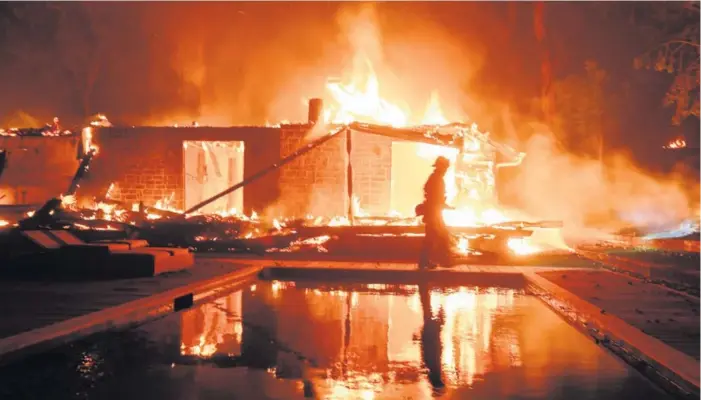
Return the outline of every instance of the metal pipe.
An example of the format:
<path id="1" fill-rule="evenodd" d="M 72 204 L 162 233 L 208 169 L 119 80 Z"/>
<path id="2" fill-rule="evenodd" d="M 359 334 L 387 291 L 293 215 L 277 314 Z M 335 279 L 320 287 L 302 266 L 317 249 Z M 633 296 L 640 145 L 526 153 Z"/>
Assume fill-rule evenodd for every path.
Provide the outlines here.
<path id="1" fill-rule="evenodd" d="M 344 130 L 348 130 L 346 126 L 343 126 L 316 140 L 305 145 L 276 163 L 254 174 L 249 177 L 214 196 L 199 203 L 185 211 L 184 214 L 190 214 L 215 201 L 243 187 L 248 184 L 257 180 L 269 173 L 287 164 L 317 147 L 328 141 Z"/>

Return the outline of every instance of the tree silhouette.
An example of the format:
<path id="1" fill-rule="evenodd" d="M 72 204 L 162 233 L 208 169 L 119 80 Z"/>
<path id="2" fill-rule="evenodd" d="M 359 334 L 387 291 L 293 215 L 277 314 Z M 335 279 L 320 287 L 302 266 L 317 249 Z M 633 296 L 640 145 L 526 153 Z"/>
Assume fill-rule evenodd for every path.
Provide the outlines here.
<path id="1" fill-rule="evenodd" d="M 601 156 L 604 132 L 606 124 L 605 117 L 606 96 L 604 86 L 607 80 L 607 73 L 593 61 L 586 61 L 584 67 L 584 73 L 571 75 L 563 79 L 554 82 L 552 88 L 553 99 L 556 112 L 553 116 L 553 124 L 556 131 L 560 133 L 561 141 L 568 147 L 577 152 L 591 156 Z"/>
<path id="2" fill-rule="evenodd" d="M 92 3 L 86 2 L 84 3 L 57 3 L 61 6 L 57 10 L 60 27 L 56 32 L 57 47 L 61 50 L 57 56 L 66 71 L 66 75 L 71 82 L 72 86 L 80 96 L 81 111 L 85 117 L 96 112 L 91 106 L 91 100 L 95 85 L 101 71 L 105 55 L 103 50 L 108 44 L 109 35 L 104 34 L 108 26 L 104 7 L 97 7 Z"/>
<path id="3" fill-rule="evenodd" d="M 677 108 L 672 121 L 676 126 L 690 116 L 699 117 L 700 106 L 699 99 L 699 66 L 700 56 L 699 49 L 700 24 L 699 2 L 656 2 L 652 3 L 641 3 L 634 9 L 633 22 L 649 33 L 653 44 L 650 49 L 635 59 L 634 65 L 638 68 L 644 68 L 672 74 L 674 78 L 664 100 L 666 105 L 673 105 Z"/>

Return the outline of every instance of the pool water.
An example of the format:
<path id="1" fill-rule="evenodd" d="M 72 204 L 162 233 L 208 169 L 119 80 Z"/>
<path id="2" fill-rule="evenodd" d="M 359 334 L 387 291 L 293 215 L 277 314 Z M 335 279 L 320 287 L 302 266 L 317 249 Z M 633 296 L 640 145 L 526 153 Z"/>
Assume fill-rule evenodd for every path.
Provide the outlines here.
<path id="1" fill-rule="evenodd" d="M 539 300 L 515 288 L 481 288 L 471 287 L 435 288 L 424 285 L 355 285 L 335 286 L 307 283 L 257 281 L 226 296 L 121 333 L 105 333 L 0 369 L 0 399 L 250 399 L 301 399 L 310 387 L 320 399 L 614 399 L 665 399 L 669 397 L 631 367 L 604 350 L 559 317 Z"/>

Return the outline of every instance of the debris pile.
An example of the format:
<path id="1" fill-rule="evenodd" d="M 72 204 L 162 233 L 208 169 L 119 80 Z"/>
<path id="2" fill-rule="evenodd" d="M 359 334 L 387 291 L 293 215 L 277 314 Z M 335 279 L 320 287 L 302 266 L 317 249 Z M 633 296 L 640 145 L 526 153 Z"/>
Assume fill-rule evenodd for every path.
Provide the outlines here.
<path id="1" fill-rule="evenodd" d="M 274 164 L 244 179 L 240 182 L 186 210 L 173 209 L 168 198 L 151 205 L 140 203 L 128 204 L 110 199 L 110 187 L 102 198 L 89 199 L 77 198 L 79 186 L 92 160 L 98 153 L 98 147 L 92 142 L 91 127 L 83 128 L 85 154 L 66 192 L 35 210 L 27 210 L 26 215 L 10 220 L 0 215 L 1 229 L 35 229 L 39 228 L 70 229 L 85 241 L 116 239 L 145 239 L 154 246 L 188 247 L 196 251 L 267 253 L 316 252 L 344 252 L 351 254 L 376 248 L 378 253 L 395 253 L 403 258 L 419 249 L 423 230 L 417 217 L 394 215 L 372 217 L 363 212 L 356 197 L 350 193 L 352 209 L 347 216 L 306 216 L 299 218 L 286 218 L 260 217 L 254 212 L 249 216 L 235 210 L 201 213 L 204 207 L 273 171 L 345 132 L 352 130 L 457 148 L 464 154 L 470 146 L 465 144 L 467 140 L 488 144 L 519 162 L 524 155 L 494 144 L 487 136 L 464 124 L 454 124 L 441 127 L 392 128 L 374 125 L 352 123 L 344 126 L 332 126 L 327 134 L 311 142 Z M 470 256 L 496 254 L 527 255 L 543 251 L 527 243 L 535 228 L 561 228 L 561 222 L 546 221 L 535 223 L 506 220 L 502 218 L 488 220 L 470 217 L 458 219 L 449 228 L 456 237 L 455 246 L 460 253 Z M 104 118 L 98 118 L 92 126 L 106 126 L 109 122 Z M 491 174 L 497 166 L 488 161 L 486 173 Z"/>
<path id="2" fill-rule="evenodd" d="M 71 130 L 65 129 L 61 126 L 59 118 L 55 117 L 51 123 L 48 123 L 44 126 L 40 128 L 10 128 L 6 129 L 0 128 L 0 136 L 41 137 L 54 136 L 52 137 L 61 136 L 70 136 L 74 134 Z"/>

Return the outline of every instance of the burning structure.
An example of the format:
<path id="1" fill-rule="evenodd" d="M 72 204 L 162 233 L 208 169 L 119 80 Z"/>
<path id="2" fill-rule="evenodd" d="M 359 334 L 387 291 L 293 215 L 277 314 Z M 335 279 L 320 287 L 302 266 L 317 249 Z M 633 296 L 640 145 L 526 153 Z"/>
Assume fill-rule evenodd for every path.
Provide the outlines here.
<path id="1" fill-rule="evenodd" d="M 378 234 L 396 237 L 423 233 L 413 209 L 422 201 L 422 180 L 430 174 L 431 164 L 439 154 L 453 160 L 447 175 L 448 202 L 457 207 L 444 213 L 447 224 L 464 235 L 460 247 L 464 249 L 487 238 L 523 239 L 531 234 L 515 217 L 505 215 L 496 203 L 497 169 L 519 164 L 525 155 L 498 143 L 472 123 L 453 123 L 443 115 L 436 92 L 432 93 L 423 118 L 382 97 L 372 62 L 381 63 L 372 50 L 379 43 L 378 32 L 366 23 L 357 28 L 348 27 L 353 55 L 351 76 L 327 82 L 326 89 L 332 100 L 325 105 L 318 99 L 310 100 L 308 123 L 261 127 L 214 128 L 192 124 L 188 126 L 123 128 L 112 126 L 101 119 L 82 131 L 82 138 L 67 137 L 62 142 L 79 147 L 94 141 L 102 150 L 92 162 L 72 207 L 81 211 L 81 225 L 99 226 L 85 221 L 104 220 L 100 228 L 115 227 L 117 222 L 146 229 L 156 223 L 165 228 L 159 232 L 182 232 L 182 225 L 197 226 L 184 242 L 171 236 L 149 239 L 158 243 L 213 248 L 212 243 L 244 239 L 259 240 L 268 250 L 288 248 L 291 242 L 304 243 L 332 242 L 331 237 L 349 236 L 356 240 L 378 242 Z M 9 148 L 8 169 L 10 192 L 23 193 L 22 182 L 28 182 L 23 169 L 14 167 L 13 156 L 23 148 L 22 139 L 8 136 L 0 146 Z M 42 194 L 21 196 L 21 203 L 41 202 L 49 196 Z M 237 225 L 216 230 L 214 224 L 228 218 Z M 533 249 L 520 242 L 509 247 L 523 253 Z M 214 247 L 228 249 L 249 246 L 241 243 Z M 71 158 L 75 170 L 74 151 L 64 151 L 62 157 Z"/>
<path id="2" fill-rule="evenodd" d="M 338 134 L 338 139 L 320 144 L 315 151 L 293 160 L 284 168 L 275 170 L 212 204 L 208 204 L 202 211 L 208 213 L 233 209 L 247 214 L 269 210 L 273 217 L 306 215 L 347 216 L 350 207 L 361 215 L 409 215 L 421 198 L 414 176 L 408 181 L 404 179 L 409 171 L 421 173 L 428 169 L 433 158 L 441 153 L 452 159 L 454 165 L 449 176 L 450 197 L 461 206 L 479 205 L 495 207 L 495 174 L 498 167 L 518 164 L 524 155 L 493 141 L 474 125 L 458 124 L 409 128 L 395 128 L 380 125 L 354 123 Z M 0 139 L 9 156 L 4 184 L 5 204 L 36 203 L 50 196 L 30 184 L 37 172 L 26 164 L 47 168 L 40 172 L 50 177 L 45 180 L 60 181 L 71 175 L 77 165 L 76 154 L 81 154 L 86 142 L 96 142 L 104 150 L 91 164 L 90 175 L 82 185 L 82 196 L 110 199 L 128 203 L 159 204 L 173 210 L 185 210 L 289 155 L 310 141 L 310 131 L 333 130 L 334 126 L 315 128 L 316 119 L 306 124 L 294 124 L 277 127 L 241 127 L 223 128 L 201 127 L 87 127 L 79 137 L 67 135 L 47 141 L 32 137 L 5 136 Z M 38 160 L 24 160 L 27 152 L 55 162 L 53 169 Z"/>
<path id="3" fill-rule="evenodd" d="M 334 227 L 357 225 L 350 232 L 354 235 L 401 235 L 421 232 L 412 210 L 421 200 L 421 186 L 415 176 L 428 175 L 431 163 L 437 155 L 445 155 L 454 161 L 447 178 L 449 199 L 457 208 L 445 213 L 446 223 L 469 237 L 460 247 L 467 250 L 467 240 L 481 240 L 498 234 L 509 240 L 509 247 L 515 249 L 512 238 L 523 239 L 532 233 L 508 223 L 508 218 L 498 211 L 495 193 L 496 171 L 501 167 L 518 165 L 525 155 L 494 141 L 474 124 L 455 123 L 403 127 L 355 122 L 325 124 L 319 99 L 310 103 L 310 118 L 307 124 L 258 127 L 212 128 L 208 127 L 126 128 L 91 126 L 83 129 L 80 137 L 69 136 L 82 160 L 69 191 L 64 192 L 63 204 L 69 208 L 97 211 L 81 219 L 111 221 L 105 226 L 76 224 L 83 228 L 113 230 L 116 222 L 132 225 L 164 218 L 169 221 L 199 221 L 200 229 L 186 241 L 175 240 L 170 236 L 159 243 L 185 245 L 266 236 L 272 228 L 274 237 L 293 232 L 299 246 L 299 236 L 321 239 L 310 242 L 316 244 L 343 233 Z M 206 233 L 202 225 L 213 222 L 206 215 L 241 218 L 251 225 L 259 210 L 270 225 L 261 230 L 259 225 Z M 4 137 L 4 146 L 19 149 L 24 137 Z M 8 174 L 21 174 L 22 169 L 14 169 L 10 150 Z M 527 246 L 517 246 L 520 252 L 527 252 Z M 98 147 L 104 150 L 94 159 Z M 267 245 L 276 249 L 290 246 L 285 246 Z M 21 182 L 20 177 L 9 182 Z"/>

